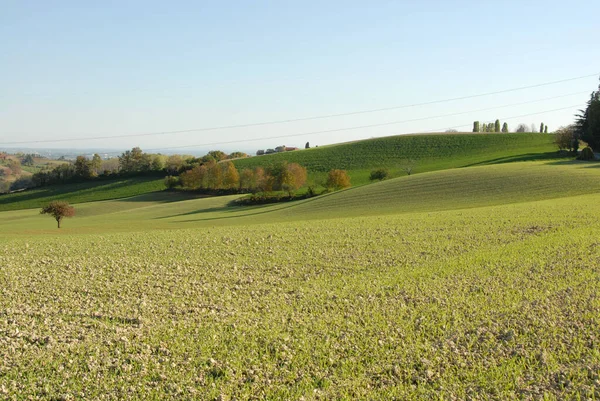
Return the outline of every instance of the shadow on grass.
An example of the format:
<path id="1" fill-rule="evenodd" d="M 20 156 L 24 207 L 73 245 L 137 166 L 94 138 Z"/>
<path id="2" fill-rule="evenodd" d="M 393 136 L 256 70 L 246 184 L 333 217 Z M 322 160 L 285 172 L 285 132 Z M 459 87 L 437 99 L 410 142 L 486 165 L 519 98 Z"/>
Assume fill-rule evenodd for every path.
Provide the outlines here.
<path id="1" fill-rule="evenodd" d="M 572 156 L 566 155 L 562 153 L 556 152 L 547 152 L 543 153 L 530 153 L 518 155 L 503 157 L 470 164 L 465 166 L 466 167 L 479 166 L 495 164 L 499 164 L 516 162 L 531 161 L 556 160 L 561 160 L 567 158 L 572 158 Z"/>
<path id="2" fill-rule="evenodd" d="M 155 177 L 141 180 L 138 178 L 120 179 L 115 182 L 97 181 L 57 185 L 38 189 L 36 188 L 13 194 L 8 194 L 0 196 L 0 205 L 6 205 L 14 203 L 30 201 L 50 197 L 57 199 L 62 199 L 75 193 L 81 195 L 98 190 L 108 191 L 117 190 L 136 184 L 153 181 Z"/>
<path id="3" fill-rule="evenodd" d="M 292 208 L 298 205 L 303 200 L 302 204 L 313 202 L 331 195 L 338 193 L 343 191 L 336 191 L 309 198 L 279 203 L 273 203 L 264 205 L 242 206 L 232 206 L 230 201 L 228 206 L 218 208 L 204 209 L 160 218 L 160 219 L 167 218 L 190 215 L 200 214 L 211 211 L 219 212 L 218 211 L 231 213 L 236 212 L 243 212 L 232 216 L 222 216 L 206 218 L 184 220 L 173 222 L 174 224 L 201 221 L 208 221 L 238 218 L 260 215 L 284 210 Z M 283 203 L 284 206 L 277 207 Z M 268 210 L 261 210 L 267 207 Z M 345 189 L 350 191 L 351 188 Z M 262 209 L 258 211 L 256 211 L 257 209 Z"/>
<path id="4" fill-rule="evenodd" d="M 184 192 L 165 190 L 162 191 L 152 192 L 119 199 L 117 200 L 124 202 L 148 202 L 167 203 L 193 199 L 208 198 L 213 196 L 195 194 Z"/>

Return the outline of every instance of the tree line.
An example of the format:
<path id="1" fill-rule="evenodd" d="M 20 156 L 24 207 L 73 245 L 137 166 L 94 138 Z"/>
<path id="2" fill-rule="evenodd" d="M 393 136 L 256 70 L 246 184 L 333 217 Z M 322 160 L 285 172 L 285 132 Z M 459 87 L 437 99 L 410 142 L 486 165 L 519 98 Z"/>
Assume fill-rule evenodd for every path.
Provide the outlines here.
<path id="1" fill-rule="evenodd" d="M 94 179 L 105 177 L 152 174 L 166 174 L 177 175 L 198 165 L 212 161 L 217 162 L 228 159 L 248 157 L 247 153 L 235 152 L 228 154 L 219 150 L 211 151 L 204 156 L 198 158 L 190 155 L 169 155 L 146 153 L 139 147 L 134 147 L 115 158 L 103 159 L 99 154 L 95 154 L 90 158 L 80 155 L 71 163 L 64 163 L 53 168 L 43 170 L 34 174 L 31 178 L 31 186 L 42 186 Z"/>
<path id="2" fill-rule="evenodd" d="M 496 119 L 494 123 L 482 123 L 479 121 L 473 121 L 473 128 L 472 132 L 476 133 L 481 132 L 509 133 L 510 131 L 507 122 L 501 123 L 499 119 Z M 538 132 L 537 126 L 534 124 L 531 125 L 531 129 L 527 124 L 519 124 L 515 130 L 515 132 L 519 133 L 528 132 Z M 541 133 L 548 133 L 548 126 L 543 123 L 540 124 L 539 131 Z"/>
<path id="3" fill-rule="evenodd" d="M 208 161 L 180 174 L 179 183 L 184 188 L 198 190 L 244 192 L 262 192 L 285 191 L 291 196 L 297 190 L 305 184 L 307 179 L 307 172 L 306 168 L 296 163 L 281 162 L 265 167 L 257 167 L 253 169 L 246 168 L 239 171 L 231 161 L 220 162 Z"/>

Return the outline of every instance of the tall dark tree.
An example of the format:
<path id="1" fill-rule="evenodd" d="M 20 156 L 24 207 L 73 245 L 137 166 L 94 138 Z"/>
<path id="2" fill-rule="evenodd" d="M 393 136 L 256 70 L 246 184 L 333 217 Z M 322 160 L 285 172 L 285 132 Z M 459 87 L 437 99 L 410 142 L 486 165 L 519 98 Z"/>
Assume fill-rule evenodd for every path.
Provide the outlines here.
<path id="1" fill-rule="evenodd" d="M 544 132 L 544 124 L 543 121 L 540 125 L 540 127 L 539 132 L 542 133 Z"/>
<path id="2" fill-rule="evenodd" d="M 310 146 L 309 142 L 306 142 L 305 147 L 305 149 L 309 149 L 310 147 Z"/>
<path id="3" fill-rule="evenodd" d="M 600 149 L 600 85 L 598 90 L 592 93 L 588 102 L 585 110 L 580 110 L 575 123 L 577 135 L 594 149 Z"/>
<path id="4" fill-rule="evenodd" d="M 544 133 L 548 133 L 548 127 L 546 124 L 544 127 Z"/>
<path id="5" fill-rule="evenodd" d="M 76 160 L 74 164 L 76 173 L 76 175 L 82 178 L 90 178 L 92 175 L 91 162 L 84 156 L 77 156 Z"/>
<path id="6" fill-rule="evenodd" d="M 508 124 L 505 122 L 504 121 L 502 128 L 502 132 L 504 133 L 508 133 L 509 131 Z"/>
<path id="7" fill-rule="evenodd" d="M 478 121 L 474 121 L 473 126 L 473 132 L 480 132 L 480 122 Z"/>
<path id="8" fill-rule="evenodd" d="M 499 133 L 501 130 L 500 120 L 496 119 L 494 126 L 494 132 Z"/>

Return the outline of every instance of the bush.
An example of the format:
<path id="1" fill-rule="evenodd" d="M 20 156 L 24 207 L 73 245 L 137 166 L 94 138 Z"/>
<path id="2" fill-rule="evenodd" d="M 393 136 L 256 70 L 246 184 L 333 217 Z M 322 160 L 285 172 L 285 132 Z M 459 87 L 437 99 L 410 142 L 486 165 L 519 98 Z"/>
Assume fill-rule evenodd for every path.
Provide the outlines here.
<path id="1" fill-rule="evenodd" d="M 380 181 L 386 179 L 389 175 L 389 173 L 387 169 L 379 169 L 371 171 L 369 179 L 372 181 L 378 180 Z"/>
<path id="2" fill-rule="evenodd" d="M 575 127 L 571 126 L 561 127 L 555 131 L 555 139 L 554 143 L 558 146 L 559 150 L 564 150 L 573 151 L 574 146 L 577 142 L 575 131 Z"/>
<path id="3" fill-rule="evenodd" d="M 346 171 L 337 169 L 333 169 L 329 171 L 327 179 L 326 186 L 329 189 L 337 190 L 349 187 L 351 186 L 349 177 Z"/>
<path id="4" fill-rule="evenodd" d="M 588 146 L 583 149 L 577 158 L 579 160 L 584 160 L 588 161 L 591 160 L 595 160 L 595 156 L 593 150 Z"/>
<path id="5" fill-rule="evenodd" d="M 170 189 L 171 189 L 177 186 L 180 182 L 179 177 L 175 176 L 170 176 L 170 175 L 165 177 L 165 186 Z"/>

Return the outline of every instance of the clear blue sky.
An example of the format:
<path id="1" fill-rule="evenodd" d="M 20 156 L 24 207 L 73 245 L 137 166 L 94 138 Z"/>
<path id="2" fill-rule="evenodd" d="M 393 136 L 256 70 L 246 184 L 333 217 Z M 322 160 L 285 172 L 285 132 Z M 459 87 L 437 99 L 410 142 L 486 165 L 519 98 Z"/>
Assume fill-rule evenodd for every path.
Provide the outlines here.
<path id="1" fill-rule="evenodd" d="M 453 98 L 570 78 L 600 72 L 600 47 L 598 40 L 600 4 L 597 0 L 563 2 L 554 0 L 536 1 L 247 1 L 225 2 L 181 1 L 52 1 L 0 0 L 0 147 L 9 142 L 160 132 L 333 114 Z M 302 133 L 419 118 L 423 120 L 380 127 L 209 147 L 227 150 L 252 150 L 279 145 L 303 146 L 305 142 L 324 144 L 377 136 L 436 130 L 462 125 L 468 131 L 474 119 L 485 121 L 584 104 L 590 92 L 598 87 L 598 76 L 505 94 L 390 111 L 258 127 L 107 140 L 81 140 L 65 143 L 30 145 L 34 147 L 100 147 L 153 149 Z M 566 110 L 508 120 L 509 126 L 545 122 L 552 129 L 571 122 L 577 106 Z M 436 116 L 502 106 L 563 95 L 567 97 L 449 117 Z"/>

